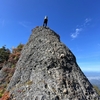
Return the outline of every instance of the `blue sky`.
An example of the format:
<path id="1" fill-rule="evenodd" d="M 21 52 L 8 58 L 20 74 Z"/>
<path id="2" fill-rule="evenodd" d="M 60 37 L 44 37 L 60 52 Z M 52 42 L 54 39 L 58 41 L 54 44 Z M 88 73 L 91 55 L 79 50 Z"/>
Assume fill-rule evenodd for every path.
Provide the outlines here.
<path id="1" fill-rule="evenodd" d="M 32 28 L 35 28 L 36 26 L 40 26 L 43 24 L 43 20 L 45 15 L 48 15 L 49 20 L 48 23 L 48 27 L 49 27 L 60 35 L 61 39 L 62 42 L 68 47 L 69 47 L 76 57 L 77 61 L 78 64 L 83 71 L 100 71 L 100 0 L 2 0 L 0 3 L 0 47 L 4 46 L 5 44 L 7 48 L 11 49 L 12 47 L 16 47 L 17 45 L 21 43 L 26 44 L 28 40 L 31 33 Z"/>

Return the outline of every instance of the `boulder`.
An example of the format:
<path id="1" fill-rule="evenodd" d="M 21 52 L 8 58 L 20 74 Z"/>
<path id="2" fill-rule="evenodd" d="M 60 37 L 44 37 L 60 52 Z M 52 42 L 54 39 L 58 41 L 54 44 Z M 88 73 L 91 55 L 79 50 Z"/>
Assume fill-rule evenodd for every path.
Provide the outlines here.
<path id="1" fill-rule="evenodd" d="M 49 28 L 44 27 L 40 26 L 41 27 L 36 27 L 36 28 L 32 30 L 32 33 L 27 43 L 23 48 L 20 58 L 17 63 L 15 72 L 7 88 L 7 89 L 10 93 L 10 99 L 13 100 L 100 100 L 100 98 L 89 81 L 80 68 L 77 63 L 74 55 L 68 47 L 63 44 L 60 40 L 60 36 L 55 32 Z"/>

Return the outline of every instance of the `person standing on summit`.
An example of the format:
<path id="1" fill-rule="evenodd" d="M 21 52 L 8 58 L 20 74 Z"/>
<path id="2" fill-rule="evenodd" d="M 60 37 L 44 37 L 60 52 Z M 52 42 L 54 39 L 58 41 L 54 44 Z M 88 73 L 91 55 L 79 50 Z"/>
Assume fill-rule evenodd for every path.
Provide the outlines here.
<path id="1" fill-rule="evenodd" d="M 44 27 L 46 27 L 48 22 L 48 16 L 45 16 L 43 24 Z"/>

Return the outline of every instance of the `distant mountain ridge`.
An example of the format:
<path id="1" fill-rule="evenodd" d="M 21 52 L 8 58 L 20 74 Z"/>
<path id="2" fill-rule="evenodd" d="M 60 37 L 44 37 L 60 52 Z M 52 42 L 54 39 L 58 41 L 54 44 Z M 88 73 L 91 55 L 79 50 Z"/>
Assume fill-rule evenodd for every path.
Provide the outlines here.
<path id="1" fill-rule="evenodd" d="M 100 72 L 84 72 L 87 77 L 91 83 L 92 84 L 98 86 L 99 90 L 100 88 Z"/>

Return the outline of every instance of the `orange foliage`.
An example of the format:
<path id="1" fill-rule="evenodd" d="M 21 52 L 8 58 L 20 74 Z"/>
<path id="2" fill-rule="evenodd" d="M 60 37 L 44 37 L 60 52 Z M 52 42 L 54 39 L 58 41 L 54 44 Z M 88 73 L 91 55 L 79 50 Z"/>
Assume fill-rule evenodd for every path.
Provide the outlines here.
<path id="1" fill-rule="evenodd" d="M 24 45 L 22 44 L 20 44 L 17 48 L 13 48 L 12 52 L 9 57 L 8 61 L 14 64 L 16 64 L 20 56 L 22 49 Z"/>
<path id="2" fill-rule="evenodd" d="M 16 63 L 18 60 L 20 56 L 20 52 L 18 52 L 10 54 L 8 61 L 14 63 Z"/>
<path id="3" fill-rule="evenodd" d="M 6 90 L 7 84 L 10 82 L 11 78 L 13 75 L 15 71 L 15 67 L 17 62 L 20 57 L 22 49 L 24 45 L 23 44 L 19 44 L 16 48 L 13 48 L 12 53 L 9 54 L 9 58 L 2 63 L 1 61 L 0 64 L 0 71 L 2 68 L 2 71 L 6 73 L 3 73 L 7 76 L 3 78 L 0 78 L 0 100 L 10 100 L 9 92 L 5 92 Z M 3 67 L 4 64 L 6 66 L 7 64 L 7 67 Z"/>
<path id="4" fill-rule="evenodd" d="M 10 95 L 9 92 L 6 91 L 0 100 L 9 100 L 10 99 Z"/>

